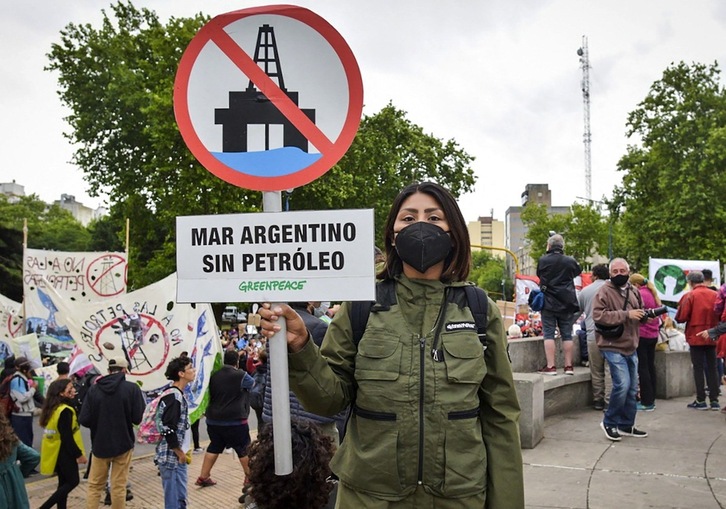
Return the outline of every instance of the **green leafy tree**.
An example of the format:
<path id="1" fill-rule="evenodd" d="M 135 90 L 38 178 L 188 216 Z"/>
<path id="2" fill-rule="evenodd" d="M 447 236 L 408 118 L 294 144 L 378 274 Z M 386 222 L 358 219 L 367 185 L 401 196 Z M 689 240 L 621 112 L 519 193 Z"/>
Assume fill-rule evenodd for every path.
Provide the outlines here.
<path id="1" fill-rule="evenodd" d="M 647 96 L 627 118 L 627 136 L 634 141 L 618 164 L 618 170 L 623 172 L 623 186 L 614 192 L 613 205 L 621 210 L 623 251 L 615 254 L 626 257 L 634 267 L 644 270 L 650 257 L 697 259 L 724 259 L 726 252 L 720 233 L 726 229 L 726 139 L 726 97 L 719 81 L 720 70 L 717 64 L 707 65 L 696 63 L 689 65 L 681 62 L 666 68 L 661 79 L 653 83 Z"/>
<path id="2" fill-rule="evenodd" d="M 108 192 L 116 231 L 123 231 L 125 218 L 130 218 L 130 280 L 133 274 L 142 286 L 154 281 L 162 264 L 166 276 L 174 270 L 174 260 L 165 244 L 174 244 L 174 222 L 177 215 L 247 212 L 259 210 L 260 194 L 233 186 L 212 175 L 198 163 L 187 148 L 177 128 L 173 110 L 173 82 L 181 55 L 191 39 L 210 18 L 200 14 L 192 18 L 171 18 L 165 26 L 153 11 L 135 8 L 129 1 L 111 4 L 110 14 L 104 10 L 101 28 L 70 23 L 61 33 L 60 42 L 52 45 L 47 69 L 59 73 L 60 99 L 71 111 L 67 119 L 71 129 L 66 136 L 77 148 L 72 161 L 82 169 L 91 195 Z M 152 274 L 146 274 L 147 267 L 152 267 Z"/>
<path id="3" fill-rule="evenodd" d="M 71 213 L 57 205 L 48 205 L 35 195 L 21 197 L 16 203 L 11 203 L 5 195 L 0 195 L 0 225 L 12 229 L 22 232 L 25 220 L 28 228 L 27 243 L 29 248 L 70 251 L 80 251 L 87 250 L 90 244 L 90 235 L 87 229 L 73 217 Z"/>
<path id="4" fill-rule="evenodd" d="M 495 300 L 504 300 L 511 301 L 513 298 L 513 284 L 511 279 L 507 273 L 505 261 L 503 259 L 495 257 L 489 252 L 485 250 L 481 250 L 472 252 L 472 268 L 469 279 L 474 282 L 481 288 L 485 290 Z M 504 289 L 501 282 L 504 281 Z"/>
<path id="5" fill-rule="evenodd" d="M 16 300 L 22 300 L 22 285 L 23 227 L 27 221 L 27 244 L 29 248 L 64 251 L 87 251 L 90 245 L 91 236 L 88 230 L 75 219 L 70 213 L 56 205 L 49 206 L 35 195 L 22 197 L 16 202 L 10 202 L 6 195 L 0 195 L 0 293 Z"/>
<path id="6" fill-rule="evenodd" d="M 535 261 L 545 253 L 550 230 L 562 234 L 565 239 L 565 252 L 582 263 L 595 254 L 605 255 L 608 251 L 608 218 L 603 216 L 598 208 L 591 204 L 585 205 L 574 203 L 567 214 L 549 214 L 545 204 L 528 204 L 521 213 L 522 221 L 528 229 L 526 236 L 531 248 L 530 255 Z"/>
<path id="7" fill-rule="evenodd" d="M 77 148 L 73 160 L 82 170 L 93 194 L 108 193 L 111 206 L 110 230 L 122 235 L 125 218 L 130 218 L 130 254 L 129 279 L 131 287 L 141 287 L 175 271 L 175 216 L 261 211 L 261 193 L 237 188 L 215 177 L 198 163 L 184 144 L 176 124 L 173 109 L 173 82 L 181 55 L 194 35 L 210 18 L 201 14 L 191 18 L 172 18 L 163 25 L 153 11 L 135 8 L 130 2 L 117 2 L 104 12 L 100 28 L 70 23 L 61 33 L 60 42 L 51 47 L 48 69 L 58 73 L 61 99 L 71 112 L 67 119 L 71 130 L 65 135 Z M 442 141 L 406 119 L 405 113 L 388 104 L 381 112 L 364 118 L 354 142 L 339 164 L 313 183 L 294 190 L 290 198 L 291 210 L 374 208 L 378 232 L 394 197 L 403 186 L 418 180 L 434 180 L 449 188 L 456 196 L 472 190 L 476 179 L 470 166 L 472 158 L 452 140 Z"/>
<path id="8" fill-rule="evenodd" d="M 17 302 L 22 302 L 23 294 L 22 261 L 23 252 L 22 243 L 23 235 L 21 230 L 0 226 L 0 294 L 1 294 Z"/>
<path id="9" fill-rule="evenodd" d="M 375 208 L 376 242 L 382 243 L 383 227 L 392 202 L 401 189 L 414 182 L 433 181 L 443 185 L 456 196 L 473 190 L 475 177 L 470 165 L 473 160 L 454 140 L 445 141 L 424 132 L 422 128 L 406 118 L 406 113 L 389 104 L 377 113 L 363 118 L 357 134 L 350 148 L 337 165 L 319 179 L 293 192 L 290 201 L 291 208 L 298 210 L 315 210 L 355 208 Z"/>

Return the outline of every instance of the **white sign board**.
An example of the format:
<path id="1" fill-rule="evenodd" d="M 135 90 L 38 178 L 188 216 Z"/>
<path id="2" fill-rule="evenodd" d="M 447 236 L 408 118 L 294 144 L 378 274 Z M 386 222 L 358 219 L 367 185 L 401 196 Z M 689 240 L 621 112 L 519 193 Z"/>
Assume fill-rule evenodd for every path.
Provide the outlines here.
<path id="1" fill-rule="evenodd" d="M 649 279 L 652 281 L 661 300 L 670 303 L 677 303 L 690 289 L 687 282 L 687 276 L 689 272 L 696 270 L 711 269 L 715 287 L 720 287 L 720 261 L 716 260 L 690 260 L 649 258 Z"/>
<path id="2" fill-rule="evenodd" d="M 374 251 L 374 217 L 372 209 L 312 211 L 177 217 L 177 302 L 287 302 L 325 300 L 375 300 Z"/>

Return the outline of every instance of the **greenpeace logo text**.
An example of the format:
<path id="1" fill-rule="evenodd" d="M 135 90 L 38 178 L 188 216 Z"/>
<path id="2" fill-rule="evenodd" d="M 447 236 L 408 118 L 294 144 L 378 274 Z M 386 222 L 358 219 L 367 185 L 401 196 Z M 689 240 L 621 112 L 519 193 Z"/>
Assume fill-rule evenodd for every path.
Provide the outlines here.
<path id="1" fill-rule="evenodd" d="M 476 330 L 476 326 L 474 322 L 450 322 L 445 325 L 446 331 L 469 330 Z"/>
<path id="2" fill-rule="evenodd" d="M 297 290 L 303 290 L 307 280 L 270 280 L 268 281 L 243 281 L 239 286 L 239 290 L 243 292 L 254 291 L 274 291 Z"/>

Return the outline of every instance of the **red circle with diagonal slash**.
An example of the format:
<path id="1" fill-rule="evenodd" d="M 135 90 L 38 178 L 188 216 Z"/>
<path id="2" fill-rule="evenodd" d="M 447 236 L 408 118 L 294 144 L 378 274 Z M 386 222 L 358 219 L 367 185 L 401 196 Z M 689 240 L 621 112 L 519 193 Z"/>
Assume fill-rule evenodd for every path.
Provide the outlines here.
<path id="1" fill-rule="evenodd" d="M 90 262 L 86 271 L 86 282 L 91 290 L 98 295 L 102 297 L 109 297 L 121 294 L 125 292 L 127 273 L 126 275 L 127 268 L 126 259 L 120 255 L 112 254 L 108 254 L 95 259 Z M 111 292 L 106 292 L 101 288 L 97 288 L 102 282 L 104 278 L 108 276 L 113 277 L 113 271 L 118 269 L 120 265 L 124 272 L 122 280 L 123 286 Z M 102 264 L 104 260 L 113 260 L 112 264 L 104 270 L 100 269 L 102 273 L 98 277 L 90 273 L 97 268 L 97 264 Z"/>
<path id="2" fill-rule="evenodd" d="M 183 54 L 175 80 L 174 101 L 175 116 L 183 138 L 192 153 L 206 169 L 218 177 L 238 187 L 261 191 L 276 191 L 298 187 L 315 180 L 330 169 L 341 159 L 352 143 L 360 122 L 363 104 L 362 78 L 354 55 L 341 35 L 320 16 L 304 8 L 288 5 L 279 5 L 244 9 L 216 16 L 196 34 Z M 190 76 L 197 58 L 204 47 L 210 41 L 217 45 L 239 69 L 249 77 L 265 96 L 269 98 L 286 118 L 317 148 L 321 155 L 320 159 L 296 172 L 281 176 L 264 177 L 246 174 L 229 167 L 217 159 L 201 141 L 192 123 L 188 101 L 188 89 Z M 264 72 L 235 42 L 224 30 L 227 25 L 250 16 L 271 14 L 292 18 L 306 24 L 315 30 L 328 42 L 339 58 L 347 79 L 349 95 L 348 109 L 341 132 L 335 140 L 329 140 L 304 114 L 301 109 L 283 94 L 274 93 L 276 85 Z"/>
<path id="3" fill-rule="evenodd" d="M 6 326 L 8 331 L 11 338 L 17 337 L 18 333 L 21 332 L 23 324 L 23 320 L 17 316 L 8 313 L 7 320 L 7 324 Z"/>
<path id="4" fill-rule="evenodd" d="M 156 354 L 155 358 L 147 360 L 150 367 L 144 370 L 138 370 L 132 366 L 129 367 L 129 375 L 144 376 L 159 370 L 165 365 L 170 349 L 170 343 L 169 336 L 163 324 L 153 316 L 142 313 L 137 313 L 143 322 L 144 328 L 143 336 L 145 341 L 150 333 L 157 332 L 162 341 L 162 350 L 160 354 L 154 349 Z M 106 357 L 102 349 L 102 344 L 104 339 L 109 340 L 115 346 L 117 334 L 111 330 L 113 325 L 118 323 L 118 319 L 113 319 L 102 326 L 95 335 L 94 345 L 97 350 L 102 356 Z M 141 347 L 137 345 L 136 348 Z"/>

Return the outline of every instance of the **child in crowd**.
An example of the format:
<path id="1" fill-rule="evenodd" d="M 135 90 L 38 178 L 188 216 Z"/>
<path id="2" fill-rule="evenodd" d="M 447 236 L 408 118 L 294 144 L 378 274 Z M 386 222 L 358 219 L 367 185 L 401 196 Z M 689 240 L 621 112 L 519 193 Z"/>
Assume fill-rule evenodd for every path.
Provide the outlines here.
<path id="1" fill-rule="evenodd" d="M 290 475 L 281 476 L 275 475 L 273 443 L 273 426 L 266 426 L 261 430 L 257 440 L 251 445 L 249 454 L 250 480 L 250 495 L 255 501 L 246 505 L 248 509 L 255 507 L 262 509 L 320 509 L 333 507 L 336 497 L 331 495 L 336 483 L 330 479 L 331 473 L 329 463 L 334 453 L 334 446 L 331 438 L 321 432 L 315 424 L 309 421 L 293 419 L 291 423 L 291 433 L 293 464 L 293 471 Z"/>

